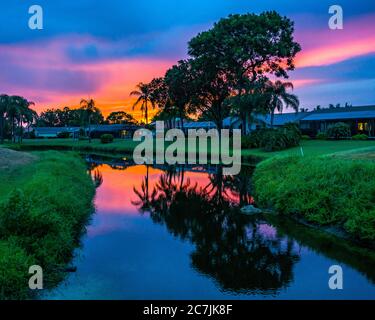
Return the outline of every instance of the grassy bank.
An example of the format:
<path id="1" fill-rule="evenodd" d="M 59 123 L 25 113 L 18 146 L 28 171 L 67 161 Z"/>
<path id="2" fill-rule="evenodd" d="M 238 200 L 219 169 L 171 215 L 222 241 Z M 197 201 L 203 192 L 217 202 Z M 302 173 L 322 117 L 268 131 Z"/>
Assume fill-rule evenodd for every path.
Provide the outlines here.
<path id="1" fill-rule="evenodd" d="M 373 147 L 375 148 L 375 140 L 360 141 L 350 140 L 328 140 L 303 140 L 300 142 L 300 146 L 280 151 L 272 152 L 268 152 L 258 149 L 250 149 L 242 150 L 243 156 L 249 156 L 251 155 L 266 158 L 270 158 L 276 156 L 301 156 L 301 148 L 304 155 L 307 156 L 316 156 L 335 153 L 340 152 L 345 152 L 350 150 L 366 148 Z"/>
<path id="2" fill-rule="evenodd" d="M 0 299 L 23 299 L 31 296 L 28 286 L 29 275 L 28 271 L 30 266 L 39 265 L 43 268 L 44 276 L 44 287 L 52 286 L 62 279 L 65 266 L 71 260 L 73 251 L 77 246 L 85 224 L 92 210 L 92 200 L 94 193 L 94 187 L 90 178 L 86 173 L 85 163 L 76 155 L 72 153 L 62 153 L 54 151 L 39 153 L 34 153 L 31 160 L 21 166 L 14 166 L 11 161 L 0 169 L 0 285 L 1 289 Z M 8 157 L 22 158 L 26 154 L 18 153 Z"/>
<path id="3" fill-rule="evenodd" d="M 373 245 L 375 238 L 375 162 L 368 160 L 355 160 L 343 157 L 320 156 L 318 157 L 278 157 L 264 161 L 257 168 L 253 178 L 256 194 L 256 200 L 259 206 L 271 208 L 282 214 L 299 217 L 317 225 L 332 226 L 345 230 L 351 237 Z"/>
<path id="4" fill-rule="evenodd" d="M 131 140 L 117 139 L 113 142 L 108 144 L 102 144 L 99 139 L 93 139 L 91 143 L 86 140 L 81 141 L 69 139 L 34 139 L 32 140 L 25 140 L 20 144 L 11 144 L 7 146 L 11 148 L 23 150 L 27 151 L 36 150 L 68 150 L 88 152 L 101 152 L 117 154 L 128 155 L 132 154 L 135 147 L 139 142 L 135 142 Z"/>
<path id="5" fill-rule="evenodd" d="M 85 153 L 89 153 L 102 155 L 106 154 L 114 157 L 125 156 L 133 156 L 134 148 L 141 142 L 136 142 L 131 140 L 117 139 L 114 142 L 106 144 L 102 144 L 99 139 L 95 139 L 90 143 L 87 141 L 81 141 L 69 139 L 35 139 L 31 140 L 25 140 L 20 144 L 8 144 L 7 147 L 14 150 L 26 151 L 45 150 L 70 150 Z M 242 163 L 246 165 L 253 165 L 263 159 L 265 157 L 261 157 L 251 154 L 243 154 Z M 210 140 L 208 141 L 207 148 L 208 160 L 210 157 L 211 153 L 219 153 L 219 150 L 211 150 Z M 165 142 L 164 151 L 171 143 L 169 142 Z M 186 159 L 188 156 L 188 148 L 186 145 Z M 158 150 L 155 144 L 154 146 L 154 153 Z"/>
<path id="6" fill-rule="evenodd" d="M 101 154 L 121 155 L 132 156 L 134 148 L 140 143 L 130 140 L 116 139 L 113 143 L 103 144 L 98 140 L 93 140 L 91 144 L 87 141 L 80 141 L 68 139 L 36 139 L 34 140 L 26 140 L 21 144 L 14 144 L 7 146 L 17 150 L 31 151 L 32 150 L 69 150 L 92 153 Z M 260 149 L 242 149 L 242 162 L 245 164 L 253 164 L 258 162 L 263 159 L 267 159 L 277 156 L 301 156 L 301 147 L 304 156 L 315 156 L 340 152 L 344 152 L 355 149 L 359 149 L 373 147 L 375 148 L 375 141 L 356 141 L 352 140 L 340 141 L 332 141 L 313 140 L 309 141 L 301 141 L 301 145 L 298 147 L 275 152 L 266 152 Z M 210 155 L 210 143 L 208 143 L 208 150 Z"/>

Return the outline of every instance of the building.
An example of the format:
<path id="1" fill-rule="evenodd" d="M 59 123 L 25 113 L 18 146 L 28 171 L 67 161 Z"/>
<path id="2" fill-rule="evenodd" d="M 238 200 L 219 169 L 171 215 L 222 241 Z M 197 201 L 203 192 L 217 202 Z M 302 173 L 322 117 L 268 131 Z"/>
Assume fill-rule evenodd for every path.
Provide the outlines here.
<path id="1" fill-rule="evenodd" d="M 223 128 L 226 129 L 238 129 L 242 130 L 243 126 L 243 121 L 238 117 L 228 117 L 223 120 Z M 254 131 L 267 125 L 265 123 L 260 117 L 256 116 L 254 116 L 251 122 L 249 121 L 246 122 L 247 127 L 246 131 L 249 132 Z"/>
<path id="2" fill-rule="evenodd" d="M 300 125 L 301 120 L 309 113 L 303 112 L 299 113 L 291 113 L 275 114 L 273 121 L 273 127 L 280 127 L 288 123 L 295 123 L 298 125 Z M 267 128 L 271 127 L 271 115 L 254 115 L 251 120 L 247 122 L 247 132 L 254 131 L 261 128 Z M 242 129 L 243 125 L 243 121 L 237 117 L 227 117 L 223 122 L 223 127 L 231 129 Z"/>
<path id="3" fill-rule="evenodd" d="M 188 122 L 184 123 L 184 129 L 187 130 L 191 129 L 196 130 L 203 129 L 207 130 L 214 129 L 216 128 L 216 124 L 214 122 L 210 121 L 200 121 L 196 122 L 190 121 L 192 122 Z"/>
<path id="4" fill-rule="evenodd" d="M 91 129 L 91 138 L 100 138 L 104 134 L 112 134 L 116 138 L 131 138 L 136 130 L 140 128 L 139 126 L 130 124 L 116 124 L 112 125 L 92 125 L 90 129 Z M 34 127 L 35 138 L 55 138 L 62 137 L 79 138 L 80 131 L 84 130 L 87 136 L 89 131 L 87 127 L 83 128 L 77 127 Z"/>
<path id="5" fill-rule="evenodd" d="M 111 134 L 116 138 L 121 138 L 125 139 L 128 138 L 132 138 L 134 134 L 134 132 L 140 128 L 141 127 L 136 125 L 130 124 L 114 124 L 112 125 L 92 125 L 91 128 L 91 137 L 94 138 L 99 138 L 104 134 Z M 86 130 L 88 130 L 87 127 Z"/>
<path id="6" fill-rule="evenodd" d="M 184 132 L 190 129 L 195 130 L 203 129 L 207 130 L 214 129 L 216 128 L 216 124 L 214 122 L 210 121 L 190 121 L 184 120 L 183 124 L 180 119 L 181 118 L 176 118 L 165 121 L 164 122 L 164 128 L 165 130 L 174 129 L 180 129 L 184 128 Z M 156 128 L 156 122 L 152 122 L 149 126 Z"/>
<path id="7" fill-rule="evenodd" d="M 336 123 L 341 122 L 348 124 L 351 129 L 352 135 L 359 134 L 365 134 L 371 137 L 375 137 L 375 106 L 363 106 L 359 107 L 349 107 L 325 109 L 306 112 L 275 114 L 274 119 L 273 126 L 277 128 L 289 123 L 294 123 L 298 125 L 303 134 L 314 136 L 321 132 L 326 132 L 328 128 Z M 271 115 L 253 115 L 251 123 L 248 121 L 247 133 L 263 127 L 271 127 Z M 237 117 L 229 117 L 223 120 L 224 128 L 241 129 L 243 125 L 241 120 Z"/>
<path id="8" fill-rule="evenodd" d="M 375 106 L 364 106 L 362 107 L 350 107 L 326 109 L 315 111 L 307 114 L 301 121 L 300 129 L 306 134 L 315 135 L 320 132 L 325 132 L 328 128 L 330 126 L 336 123 L 341 122 L 348 124 L 350 126 L 352 135 L 359 134 L 365 134 L 371 137 L 375 137 Z"/>
<path id="9" fill-rule="evenodd" d="M 37 127 L 35 128 L 34 129 L 34 133 L 36 138 L 57 138 L 62 135 L 66 135 L 72 138 L 78 138 L 80 128 L 74 127 Z"/>

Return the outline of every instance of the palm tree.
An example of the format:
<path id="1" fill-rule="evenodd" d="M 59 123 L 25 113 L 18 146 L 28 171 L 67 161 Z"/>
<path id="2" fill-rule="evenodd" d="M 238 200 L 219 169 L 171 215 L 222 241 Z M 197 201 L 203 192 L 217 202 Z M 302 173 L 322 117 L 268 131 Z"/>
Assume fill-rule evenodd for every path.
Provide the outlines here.
<path id="1" fill-rule="evenodd" d="M 88 131 L 89 143 L 91 143 L 91 118 L 92 114 L 95 110 L 95 102 L 94 100 L 90 98 L 91 99 L 82 99 L 80 103 L 81 106 L 86 113 L 88 120 Z"/>
<path id="2" fill-rule="evenodd" d="M 283 82 L 278 80 L 273 83 L 270 80 L 267 85 L 270 97 L 271 117 L 271 126 L 273 129 L 274 118 L 274 114 L 276 110 L 282 113 L 285 105 L 286 108 L 291 107 L 297 112 L 299 107 L 299 100 L 297 96 L 293 94 L 287 92 L 289 88 L 292 90 L 295 88 L 291 82 Z"/>
<path id="3" fill-rule="evenodd" d="M 19 96 L 11 96 L 9 99 L 9 103 L 7 111 L 8 121 L 10 122 L 11 128 L 11 133 L 12 141 L 16 143 L 16 129 L 17 125 L 21 127 L 21 121 L 22 115 L 26 110 L 28 107 L 29 102 L 24 98 Z"/>
<path id="4" fill-rule="evenodd" d="M 37 112 L 29 108 L 28 108 L 24 114 L 23 117 L 23 123 L 25 123 L 26 124 L 27 132 L 29 132 L 29 130 L 32 124 L 37 123 L 38 119 L 38 115 Z M 21 138 L 21 143 L 22 141 L 22 136 Z"/>
<path id="5" fill-rule="evenodd" d="M 37 114 L 34 110 L 30 109 L 30 106 L 35 104 L 20 96 L 9 96 L 4 94 L 0 96 L 0 135 L 1 143 L 5 142 L 4 141 L 4 133 L 5 123 L 6 117 L 10 125 L 12 141 L 15 142 L 16 140 L 17 132 L 18 130 L 18 137 L 19 143 L 22 139 L 23 131 L 23 125 L 25 122 L 29 126 L 33 123 L 37 116 Z"/>
<path id="6" fill-rule="evenodd" d="M 23 128 L 24 130 L 23 124 L 26 123 L 32 122 L 33 120 L 34 115 L 35 111 L 31 110 L 29 106 L 34 105 L 34 102 L 29 101 L 26 99 L 22 97 L 18 97 L 18 103 L 19 105 L 17 114 L 16 118 L 18 127 L 18 142 L 22 142 L 23 134 Z"/>
<path id="7" fill-rule="evenodd" d="M 4 142 L 4 134 L 5 120 L 5 116 L 6 116 L 9 104 L 9 96 L 5 94 L 1 94 L 3 95 L 0 95 L 0 143 L 3 144 Z"/>
<path id="8" fill-rule="evenodd" d="M 141 82 L 136 86 L 137 90 L 131 92 L 130 95 L 133 96 L 137 96 L 138 98 L 136 102 L 135 102 L 133 106 L 133 111 L 140 103 L 141 105 L 142 116 L 144 113 L 147 125 L 148 123 L 148 103 L 150 102 L 153 108 L 155 108 L 155 102 L 152 96 L 152 90 L 149 84 L 146 84 Z"/>

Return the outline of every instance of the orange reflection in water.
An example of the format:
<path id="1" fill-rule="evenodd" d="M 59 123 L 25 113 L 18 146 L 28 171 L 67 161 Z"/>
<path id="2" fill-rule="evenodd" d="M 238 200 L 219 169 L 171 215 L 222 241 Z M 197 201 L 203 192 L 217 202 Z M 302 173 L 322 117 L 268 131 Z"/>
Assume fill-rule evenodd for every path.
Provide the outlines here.
<path id="1" fill-rule="evenodd" d="M 143 165 L 132 166 L 121 170 L 116 170 L 107 165 L 101 165 L 98 169 L 101 173 L 103 177 L 103 183 L 97 191 L 96 200 L 96 204 L 97 212 L 101 214 L 139 215 L 138 208 L 134 204 L 138 199 L 133 189 L 142 190 L 142 185 L 148 175 L 148 188 L 150 195 L 160 181 L 160 177 L 166 172 L 162 170 L 151 167 L 147 167 Z M 198 190 L 206 188 L 207 192 L 211 191 L 210 183 L 210 176 L 206 173 L 184 171 L 184 182 L 189 180 L 191 186 L 197 185 Z M 225 195 L 226 199 L 234 203 L 239 203 L 239 195 L 235 192 L 231 190 L 226 190 Z"/>
<path id="2" fill-rule="evenodd" d="M 166 171 L 148 166 L 140 165 L 132 166 L 122 169 L 115 169 L 110 166 L 105 164 L 96 168 L 95 171 L 100 173 L 102 177 L 102 183 L 97 190 L 95 202 L 97 215 L 94 223 L 88 227 L 87 233 L 89 237 L 95 237 L 122 230 L 133 228 L 133 219 L 121 219 L 121 217 L 141 217 L 140 214 L 139 196 L 146 193 L 144 188 L 148 180 L 148 200 L 155 189 L 158 193 L 164 177 L 165 182 Z M 212 197 L 217 196 L 218 189 L 214 181 L 219 176 L 201 172 L 184 171 L 183 173 L 172 175 L 172 179 L 175 186 L 180 185 L 181 181 L 194 188 L 201 191 L 203 195 L 208 193 Z M 221 191 L 224 198 L 234 204 L 240 204 L 240 195 L 238 190 L 233 189 L 226 187 Z M 242 201 L 249 203 L 253 203 L 253 198 L 249 195 L 244 199 L 242 194 Z M 137 190 L 138 194 L 134 191 Z"/>
<path id="3" fill-rule="evenodd" d="M 147 167 L 142 165 L 129 167 L 123 170 L 115 170 L 107 165 L 103 165 L 97 168 L 101 173 L 103 177 L 103 183 L 97 191 L 96 200 L 96 205 L 97 211 L 101 214 L 137 215 L 139 211 L 137 207 L 131 203 L 137 200 L 137 196 L 134 192 L 134 188 L 141 189 L 142 183 L 147 175 Z M 198 188 L 202 187 L 203 188 L 209 184 L 209 178 L 206 173 L 186 172 L 184 174 L 186 180 L 190 179 L 192 185 L 197 184 Z M 154 189 L 164 171 L 150 167 L 148 169 L 148 184 L 150 192 Z"/>

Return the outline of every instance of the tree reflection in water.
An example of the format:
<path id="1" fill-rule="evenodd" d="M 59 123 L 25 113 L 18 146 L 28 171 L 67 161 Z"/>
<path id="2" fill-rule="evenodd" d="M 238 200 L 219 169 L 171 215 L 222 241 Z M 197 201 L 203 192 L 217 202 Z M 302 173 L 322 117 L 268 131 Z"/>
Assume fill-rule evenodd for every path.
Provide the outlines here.
<path id="1" fill-rule="evenodd" d="M 94 184 L 95 188 L 99 188 L 102 185 L 103 181 L 103 177 L 101 172 L 99 171 L 98 166 L 98 165 L 94 163 L 90 163 L 86 162 L 88 173 L 91 177 Z"/>
<path id="2" fill-rule="evenodd" d="M 300 258 L 293 242 L 286 237 L 279 237 L 276 232 L 271 235 L 262 229 L 263 224 L 260 220 L 240 214 L 238 207 L 252 202 L 249 182 L 252 172 L 251 168 L 245 169 L 241 175 L 234 177 L 222 175 L 222 168 L 218 167 L 217 172 L 209 175 L 209 184 L 203 187 L 193 184 L 189 178 L 185 179 L 184 167 L 174 167 L 167 170 L 160 176 L 152 191 L 148 191 L 148 173 L 142 183 L 141 190 L 133 189 L 139 200 L 133 203 L 143 212 L 148 211 L 153 222 L 165 225 L 170 233 L 179 238 L 189 241 L 195 245 L 195 249 L 191 256 L 192 265 L 198 271 L 213 278 L 223 291 L 227 291 L 244 294 L 277 294 L 279 290 L 286 287 L 293 279 L 293 266 Z"/>

